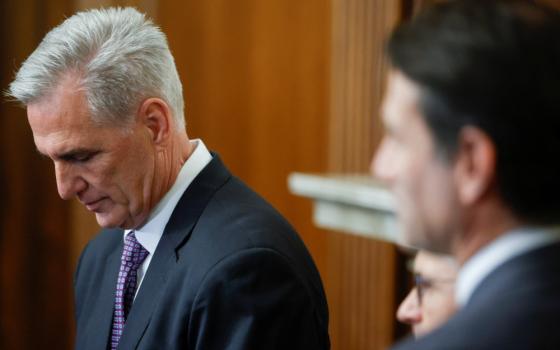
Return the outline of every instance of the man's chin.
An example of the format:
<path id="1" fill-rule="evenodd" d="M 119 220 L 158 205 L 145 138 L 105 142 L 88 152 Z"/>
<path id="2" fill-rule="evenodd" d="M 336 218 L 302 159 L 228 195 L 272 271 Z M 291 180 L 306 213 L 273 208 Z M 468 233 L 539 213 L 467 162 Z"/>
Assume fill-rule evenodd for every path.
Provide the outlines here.
<path id="1" fill-rule="evenodd" d="M 417 232 L 413 232 L 408 228 L 404 227 L 399 233 L 397 239 L 399 245 L 416 249 L 423 249 L 432 250 L 432 245 L 430 241 L 424 237 L 420 236 Z"/>
<path id="2" fill-rule="evenodd" d="M 95 213 L 97 224 L 103 228 L 118 228 L 127 229 L 126 224 L 125 226 L 126 221 L 121 219 L 121 220 L 105 213 Z"/>
<path id="3" fill-rule="evenodd" d="M 124 230 L 129 229 L 134 229 L 140 227 L 145 223 L 147 215 L 141 216 L 132 217 L 129 215 L 124 215 L 121 217 L 104 213 L 96 213 L 96 219 L 98 224 L 103 228 L 119 228 Z"/>
<path id="4" fill-rule="evenodd" d="M 421 243 L 418 234 L 417 230 L 413 230 L 410 226 L 405 223 L 401 221 L 397 221 L 397 235 L 396 239 L 398 244 L 404 246 L 419 249 L 417 248 L 424 248 L 418 245 L 422 244 Z"/>
<path id="5" fill-rule="evenodd" d="M 401 232 L 398 237 L 398 244 L 403 246 L 421 250 L 425 250 L 436 253 L 443 254 L 452 254 L 448 240 L 437 237 L 426 235 L 423 236 L 418 234 L 418 232 L 413 233 L 411 232 Z"/>

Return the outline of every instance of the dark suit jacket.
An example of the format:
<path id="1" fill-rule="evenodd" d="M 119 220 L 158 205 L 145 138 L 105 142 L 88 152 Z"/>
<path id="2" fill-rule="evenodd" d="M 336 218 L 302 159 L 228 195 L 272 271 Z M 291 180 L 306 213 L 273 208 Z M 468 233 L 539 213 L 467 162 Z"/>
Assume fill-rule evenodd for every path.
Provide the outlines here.
<path id="1" fill-rule="evenodd" d="M 118 349 L 329 349 L 327 302 L 318 272 L 304 244 L 289 224 L 265 201 L 228 172 L 216 155 L 195 179 L 182 196 L 170 219 L 154 254 L 130 313 Z M 75 276 L 75 290 L 77 329 L 76 349 L 106 349 L 110 335 L 115 289 L 123 243 L 123 231 L 119 229 L 104 230 L 89 243 L 82 254 Z"/>
<path id="2" fill-rule="evenodd" d="M 560 349 L 560 254 L 560 242 L 524 254 L 504 263 L 483 280 L 465 307 L 460 311 L 445 325 L 415 342 L 410 340 L 395 347 L 394 350 L 417 349 L 449 350 L 460 349 L 468 350 L 475 349 L 509 350 L 524 349 L 531 350 Z"/>

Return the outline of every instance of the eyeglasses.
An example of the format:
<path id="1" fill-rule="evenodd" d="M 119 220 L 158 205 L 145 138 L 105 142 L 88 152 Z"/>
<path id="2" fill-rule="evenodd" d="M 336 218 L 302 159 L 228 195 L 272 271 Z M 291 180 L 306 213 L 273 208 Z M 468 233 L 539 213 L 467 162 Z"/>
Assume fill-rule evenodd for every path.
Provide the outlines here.
<path id="1" fill-rule="evenodd" d="M 434 285 L 439 284 L 445 284 L 454 283 L 456 279 L 433 279 L 427 278 L 419 274 L 415 274 L 414 277 L 415 284 L 418 302 L 419 305 L 421 305 L 424 297 L 427 290 L 434 287 Z"/>

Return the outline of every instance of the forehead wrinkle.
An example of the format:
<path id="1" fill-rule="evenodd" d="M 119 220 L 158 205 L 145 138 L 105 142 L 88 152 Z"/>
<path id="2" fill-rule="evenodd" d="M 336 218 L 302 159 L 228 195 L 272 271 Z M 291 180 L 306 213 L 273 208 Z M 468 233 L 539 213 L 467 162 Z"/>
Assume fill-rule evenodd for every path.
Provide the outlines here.
<path id="1" fill-rule="evenodd" d="M 40 129 L 34 132 L 34 138 L 36 147 L 39 152 L 48 156 L 53 159 L 60 158 L 65 154 L 75 152 L 80 149 L 88 149 L 92 143 L 95 143 L 96 132 L 83 133 L 79 131 L 87 126 L 72 117 L 64 117 L 68 114 L 63 112 L 63 116 L 54 116 L 50 115 L 37 117 L 42 118 L 48 118 L 41 121 L 41 124 L 46 123 Z"/>
<path id="2" fill-rule="evenodd" d="M 37 135 L 35 138 L 35 142 L 38 152 L 53 159 L 60 158 L 60 155 L 67 152 L 73 148 L 68 145 L 64 145 L 68 138 L 63 131 L 59 132 L 51 133 L 45 136 Z M 62 136 L 58 136 L 57 134 L 63 134 Z"/>

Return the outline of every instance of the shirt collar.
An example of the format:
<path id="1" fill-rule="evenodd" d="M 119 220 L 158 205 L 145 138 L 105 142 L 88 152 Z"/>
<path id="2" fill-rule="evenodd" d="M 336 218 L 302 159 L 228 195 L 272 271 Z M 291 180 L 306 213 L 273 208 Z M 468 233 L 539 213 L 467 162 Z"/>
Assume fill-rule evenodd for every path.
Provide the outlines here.
<path id="1" fill-rule="evenodd" d="M 194 148 L 194 150 L 181 169 L 173 185 L 152 211 L 146 222 L 142 227 L 132 230 L 125 230 L 123 239 L 133 230 L 138 241 L 150 254 L 154 253 L 165 228 L 176 206 L 182 195 L 195 178 L 212 159 L 212 156 L 201 139 L 196 139 L 190 141 Z"/>
<path id="2" fill-rule="evenodd" d="M 462 307 L 466 305 L 474 292 L 483 280 L 486 277 L 501 264 L 513 258 L 529 251 L 555 242 L 560 240 L 560 227 L 548 228 L 533 228 L 526 227 L 513 230 L 501 236 L 480 250 L 464 264 L 459 273 L 456 286 L 455 298 L 458 306 Z"/>

